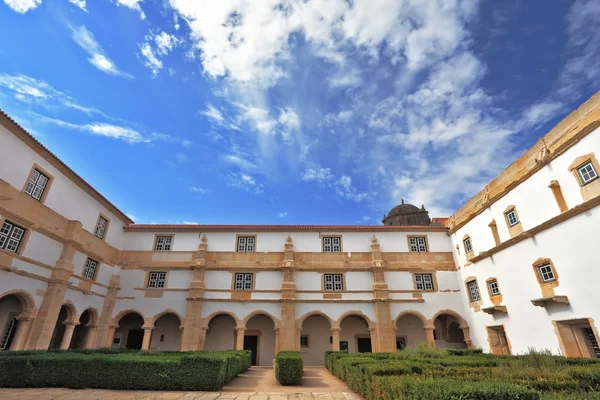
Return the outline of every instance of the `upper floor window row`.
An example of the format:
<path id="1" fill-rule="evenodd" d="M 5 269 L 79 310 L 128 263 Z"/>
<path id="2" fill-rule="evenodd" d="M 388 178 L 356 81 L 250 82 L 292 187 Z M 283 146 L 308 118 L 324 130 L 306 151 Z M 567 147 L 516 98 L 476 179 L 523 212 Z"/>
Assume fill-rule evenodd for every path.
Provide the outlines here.
<path id="1" fill-rule="evenodd" d="M 101 239 L 104 239 L 108 228 L 109 220 L 105 217 L 101 215 L 99 215 L 94 231 L 94 235 Z"/>
<path id="2" fill-rule="evenodd" d="M 598 178 L 598 174 L 592 162 L 593 161 L 588 161 L 588 162 L 577 168 L 577 172 L 580 178 L 582 185 L 585 185 L 593 181 Z"/>
<path id="3" fill-rule="evenodd" d="M 83 273 L 83 277 L 86 278 L 90 280 L 94 280 L 96 277 L 96 273 L 98 269 L 98 261 L 88 258 L 85 263 Z"/>
<path id="4" fill-rule="evenodd" d="M 155 242 L 154 250 L 157 251 L 170 251 L 172 250 L 173 240 L 173 236 L 157 236 Z"/>
<path id="5" fill-rule="evenodd" d="M 238 236 L 237 241 L 237 252 L 253 252 L 255 251 L 255 247 L 256 237 L 254 236 Z"/>
<path id="6" fill-rule="evenodd" d="M 409 250 L 412 252 L 428 252 L 427 239 L 426 237 L 409 237 Z"/>
<path id="7" fill-rule="evenodd" d="M 468 253 L 472 252 L 472 245 L 470 237 L 468 237 L 463 240 L 463 241 L 465 249 L 465 252 Z"/>
<path id="8" fill-rule="evenodd" d="M 44 174 L 38 169 L 34 168 L 26 185 L 25 189 L 25 193 L 37 200 L 41 201 L 49 182 L 49 177 Z"/>
<path id="9" fill-rule="evenodd" d="M 8 251 L 13 253 L 17 253 L 23 241 L 25 236 L 26 230 L 9 221 L 5 220 L 2 225 L 0 229 L 0 249 L 4 249 Z"/>

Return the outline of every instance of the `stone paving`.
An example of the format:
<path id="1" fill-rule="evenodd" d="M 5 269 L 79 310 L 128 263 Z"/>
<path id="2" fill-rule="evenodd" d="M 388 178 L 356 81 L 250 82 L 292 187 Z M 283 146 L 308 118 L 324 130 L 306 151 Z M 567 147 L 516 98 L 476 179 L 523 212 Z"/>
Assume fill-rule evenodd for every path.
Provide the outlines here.
<path id="1" fill-rule="evenodd" d="M 300 386 L 280 386 L 274 376 L 273 368 L 254 367 L 240 375 L 220 392 L 126 391 L 86 389 L 45 388 L 35 389 L 0 389 L 0 399 L 35 400 L 39 399 L 64 400 L 121 400 L 125 399 L 146 400 L 289 400 L 361 400 L 361 397 L 350 391 L 347 386 L 329 373 L 324 367 L 305 367 L 305 373 Z"/>

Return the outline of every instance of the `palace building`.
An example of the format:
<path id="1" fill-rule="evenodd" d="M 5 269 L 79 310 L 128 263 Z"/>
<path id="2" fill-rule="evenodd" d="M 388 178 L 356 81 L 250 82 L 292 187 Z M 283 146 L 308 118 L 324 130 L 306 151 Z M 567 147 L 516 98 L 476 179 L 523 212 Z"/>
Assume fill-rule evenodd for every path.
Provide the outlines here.
<path id="1" fill-rule="evenodd" d="M 0 114 L 0 350 L 92 348 L 105 347 L 168 350 L 200 350 L 251 349 L 256 365 L 269 365 L 278 350 L 301 350 L 306 365 L 323 365 L 323 351 L 345 349 L 351 352 L 386 352 L 421 343 L 442 348 L 479 347 L 496 354 L 519 354 L 533 347 L 577 357 L 599 357 L 597 322 L 600 318 L 596 277 L 600 278 L 599 259 L 595 249 L 600 235 L 600 166 L 594 153 L 600 152 L 600 92 L 570 114 L 449 218 L 435 218 L 422 206 L 401 203 L 384 216 L 382 225 L 366 226 L 316 225 L 152 225 L 136 224 L 6 114 Z"/>

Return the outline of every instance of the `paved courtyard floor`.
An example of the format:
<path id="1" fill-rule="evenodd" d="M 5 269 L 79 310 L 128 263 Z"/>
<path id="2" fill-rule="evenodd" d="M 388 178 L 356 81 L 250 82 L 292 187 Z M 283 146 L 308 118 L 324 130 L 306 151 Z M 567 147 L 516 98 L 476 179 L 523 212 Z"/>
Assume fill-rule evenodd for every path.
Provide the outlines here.
<path id="1" fill-rule="evenodd" d="M 32 400 L 36 399 L 69 400 L 120 400 L 124 399 L 147 400 L 153 399 L 162 400 L 315 400 L 362 400 L 359 396 L 350 391 L 347 386 L 329 373 L 325 368 L 315 367 L 305 367 L 305 373 L 300 386 L 282 386 L 277 383 L 272 368 L 253 367 L 248 371 L 240 375 L 220 392 L 126 391 L 109 390 L 49 388 L 33 389 L 0 389 L 0 399 Z"/>

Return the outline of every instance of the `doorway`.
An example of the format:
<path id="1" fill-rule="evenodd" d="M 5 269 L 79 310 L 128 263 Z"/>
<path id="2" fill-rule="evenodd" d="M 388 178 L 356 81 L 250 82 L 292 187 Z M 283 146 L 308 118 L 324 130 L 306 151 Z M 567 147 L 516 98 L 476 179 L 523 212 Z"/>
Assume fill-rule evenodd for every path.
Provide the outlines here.
<path id="1" fill-rule="evenodd" d="M 598 344 L 598 338 L 593 320 L 586 318 L 580 319 L 554 321 L 554 322 L 563 354 L 569 357 L 577 357 L 600 358 L 600 347 Z"/>
<path id="2" fill-rule="evenodd" d="M 130 329 L 128 332 L 126 344 L 126 349 L 133 349 L 140 350 L 142 347 L 144 333 L 144 329 Z"/>
<path id="3" fill-rule="evenodd" d="M 244 336 L 244 341 L 243 350 L 250 350 L 252 355 L 251 356 L 251 365 L 258 365 L 258 336 L 256 335 L 246 335 L 248 336 Z"/>
<path id="4" fill-rule="evenodd" d="M 510 345 L 505 331 L 504 326 L 487 326 L 488 337 L 488 341 L 490 346 L 490 353 L 498 355 L 511 355 Z"/>
<path id="5" fill-rule="evenodd" d="M 371 339 L 369 338 L 357 338 L 357 348 L 359 353 L 371 353 L 372 351 Z"/>

